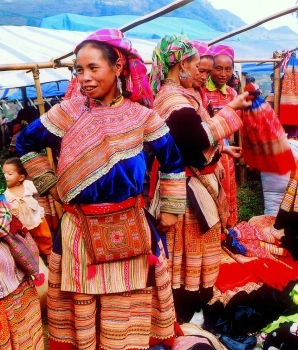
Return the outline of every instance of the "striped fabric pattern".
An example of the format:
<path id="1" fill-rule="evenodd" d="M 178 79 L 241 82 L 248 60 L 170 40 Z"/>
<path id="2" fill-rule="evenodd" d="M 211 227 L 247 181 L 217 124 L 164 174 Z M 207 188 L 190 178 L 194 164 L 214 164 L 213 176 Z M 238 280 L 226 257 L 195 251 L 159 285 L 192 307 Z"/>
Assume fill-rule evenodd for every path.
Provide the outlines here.
<path id="1" fill-rule="evenodd" d="M 276 242 L 281 240 L 281 239 L 284 235 L 284 229 L 276 229 L 274 226 L 276 220 L 276 216 L 262 215 L 258 215 L 260 216 L 255 216 L 251 218 L 248 222 L 253 225 L 259 228 L 263 233 L 263 234 L 267 234 L 268 239 L 267 242 L 270 243 L 276 243 Z"/>
<path id="2" fill-rule="evenodd" d="M 170 81 L 166 81 L 159 92 L 154 102 L 154 110 L 166 121 L 174 111 L 192 107 L 196 110 L 198 115 L 200 112 L 200 100 L 197 95 L 191 90 L 184 89 L 182 86 Z M 224 115 L 220 113 L 217 117 L 210 118 L 202 122 L 202 124 L 209 138 L 211 146 L 215 146 L 222 138 L 231 136 L 242 124 L 242 120 L 233 109 L 226 107 Z"/>
<path id="3" fill-rule="evenodd" d="M 188 185 L 192 190 L 198 204 L 206 220 L 209 227 L 211 227 L 218 223 L 220 219 L 215 201 L 213 199 L 210 193 L 211 191 L 214 193 L 214 197 L 217 198 L 219 192 L 218 183 L 214 173 L 210 173 L 212 174 L 201 175 L 202 180 L 205 180 L 205 185 L 195 177 L 191 177 L 188 183 Z M 205 188 L 207 183 L 209 188 Z"/>
<path id="4" fill-rule="evenodd" d="M 285 191 L 284 196 L 281 203 L 280 208 L 281 209 L 287 212 L 292 212 L 290 211 L 298 212 L 298 161 L 296 161 L 296 170 L 292 171 L 289 182 Z"/>
<path id="5" fill-rule="evenodd" d="M 21 157 L 22 162 L 26 170 L 31 181 L 33 181 L 36 188 L 41 196 L 44 194 L 51 188 L 56 184 L 57 180 L 55 175 L 49 163 L 46 155 L 35 152 L 30 152 L 25 155 Z"/>
<path id="6" fill-rule="evenodd" d="M 160 208 L 160 212 L 166 212 L 176 214 L 182 214 L 185 212 L 186 200 L 186 193 L 185 178 L 184 174 L 179 173 L 177 174 L 169 174 L 171 175 L 161 173 L 160 178 L 160 201 L 161 199 Z"/>
<path id="7" fill-rule="evenodd" d="M 213 139 L 217 142 L 225 138 L 229 137 L 242 126 L 242 120 L 234 110 L 228 106 L 226 106 L 225 113 L 223 117 L 220 113 L 216 115 L 207 122 L 203 122 L 203 127 L 204 125 L 205 130 L 209 130 L 209 132 L 213 135 Z"/>
<path id="8" fill-rule="evenodd" d="M 1 270 L 0 277 L 0 299 L 1 299 L 7 296 L 17 288 L 23 279 L 25 273 L 18 269 L 9 249 L 8 245 L 0 241 L 0 272 Z"/>
<path id="9" fill-rule="evenodd" d="M 280 122 L 283 124 L 298 125 L 297 111 L 298 107 L 297 99 L 298 95 L 298 60 L 295 56 L 291 56 L 287 64 L 288 65 L 283 76 L 282 83 L 282 88 L 280 100 Z"/>
<path id="10" fill-rule="evenodd" d="M 214 292 L 213 297 L 209 303 L 207 304 L 211 305 L 215 303 L 216 302 L 221 302 L 225 307 L 233 297 L 237 294 L 244 291 L 244 292 L 248 294 L 259 289 L 259 288 L 264 284 L 260 282 L 258 283 L 253 282 L 249 282 L 243 286 L 233 288 L 233 289 L 228 290 L 223 293 L 215 286 L 214 288 Z"/>
<path id="11" fill-rule="evenodd" d="M 242 141 L 242 152 L 244 160 L 249 166 L 263 172 L 270 172 L 283 175 L 294 169 L 295 169 L 295 160 L 287 137 L 278 117 L 276 115 L 269 103 L 265 101 L 262 97 L 258 96 L 252 102 L 252 106 L 249 108 L 243 111 L 243 128 L 241 129 Z"/>
<path id="12" fill-rule="evenodd" d="M 51 348 L 57 350 L 63 350 L 68 343 L 80 349 L 91 350 L 101 348 L 107 350 L 145 349 L 149 347 L 150 338 L 161 340 L 171 338 L 174 334 L 175 313 L 166 261 L 161 241 L 158 244 L 162 252 L 158 259 L 155 271 L 156 287 L 149 287 L 137 290 L 129 290 L 123 293 L 117 293 L 101 295 L 76 293 L 61 290 L 61 266 L 65 266 L 60 255 L 53 253 L 51 258 L 49 279 L 48 302 L 49 335 Z"/>
<path id="13" fill-rule="evenodd" d="M 173 112 L 179 110 L 183 108 L 187 108 L 191 107 L 198 111 L 200 106 L 199 101 L 196 95 L 191 93 L 191 92 L 174 82 L 167 79 L 162 86 L 159 92 L 154 101 L 154 108 L 161 117 L 166 121 L 170 116 Z"/>
<path id="14" fill-rule="evenodd" d="M 176 225 L 176 229 L 169 230 L 167 234 L 167 242 L 169 253 L 169 257 L 168 264 L 173 288 L 180 288 L 181 284 L 185 284 L 185 289 L 193 291 L 199 290 L 200 282 L 205 287 L 210 287 L 214 285 L 219 271 L 219 267 L 221 259 L 221 244 L 220 240 L 221 226 L 219 222 L 213 226 L 210 230 L 203 234 L 200 232 L 196 214 L 188 207 L 185 215 L 179 219 L 178 225 Z"/>
<path id="15" fill-rule="evenodd" d="M 0 300 L 0 349 L 3 350 L 44 350 L 44 345 L 43 334 L 40 310 L 40 304 L 37 292 L 34 285 L 25 280 L 16 290 L 4 298 Z"/>
<path id="16" fill-rule="evenodd" d="M 96 272 L 93 278 L 87 279 L 88 273 L 88 268 L 90 261 L 83 238 L 74 214 L 66 213 L 62 216 L 61 231 L 68 233 L 62 235 L 62 243 L 63 249 L 62 262 L 63 268 L 61 282 L 60 281 L 62 290 L 80 293 L 95 294 L 99 294 L 118 293 L 145 288 L 146 284 L 147 256 L 143 255 L 128 259 L 103 263 L 96 265 Z"/>

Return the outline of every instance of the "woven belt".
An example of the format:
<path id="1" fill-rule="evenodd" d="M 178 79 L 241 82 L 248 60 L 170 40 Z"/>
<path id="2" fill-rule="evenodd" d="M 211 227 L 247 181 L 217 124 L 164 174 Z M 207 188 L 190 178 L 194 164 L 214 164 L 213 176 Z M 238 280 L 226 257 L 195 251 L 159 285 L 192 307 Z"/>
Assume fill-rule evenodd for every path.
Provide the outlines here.
<path id="1" fill-rule="evenodd" d="M 136 205 L 137 201 L 139 201 L 139 203 L 140 207 L 144 207 L 144 201 L 143 196 L 139 195 L 135 197 L 131 197 L 121 202 L 117 203 L 112 203 L 90 204 L 80 204 L 80 207 L 84 214 L 89 215 L 103 214 L 115 212 L 123 210 L 132 207 Z M 67 212 L 74 214 L 76 213 L 74 207 L 70 204 L 63 204 L 63 209 Z"/>

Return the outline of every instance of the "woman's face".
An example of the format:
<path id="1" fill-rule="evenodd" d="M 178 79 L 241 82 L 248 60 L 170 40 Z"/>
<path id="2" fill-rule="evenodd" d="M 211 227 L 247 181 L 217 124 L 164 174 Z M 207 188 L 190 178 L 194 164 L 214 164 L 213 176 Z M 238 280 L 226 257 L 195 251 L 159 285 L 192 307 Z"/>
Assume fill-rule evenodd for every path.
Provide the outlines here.
<path id="1" fill-rule="evenodd" d="M 210 75 L 213 81 L 217 87 L 220 87 L 227 83 L 231 78 L 233 73 L 233 61 L 229 56 L 225 55 L 219 55 L 215 57 L 214 58 L 214 65 Z"/>
<path id="2" fill-rule="evenodd" d="M 195 54 L 192 58 L 191 61 L 187 60 L 183 60 L 181 63 L 181 66 L 184 70 L 189 72 L 190 73 L 190 77 L 189 78 L 184 80 L 180 80 L 180 84 L 185 88 L 189 88 L 192 87 L 193 81 L 196 76 L 197 75 L 200 62 L 200 58 L 199 54 Z"/>
<path id="3" fill-rule="evenodd" d="M 196 76 L 193 81 L 193 88 L 197 89 L 202 86 L 204 86 L 212 70 L 214 62 L 212 58 L 210 57 L 201 57 L 198 70 L 198 74 Z"/>
<path id="4" fill-rule="evenodd" d="M 76 61 L 76 68 L 78 80 L 84 90 L 89 97 L 93 99 L 100 99 L 103 104 L 109 105 L 117 95 L 116 78 L 116 74 L 119 69 L 115 66 L 111 66 L 108 61 L 104 56 L 102 51 L 98 48 L 96 48 L 89 44 L 87 44 L 78 51 Z"/>

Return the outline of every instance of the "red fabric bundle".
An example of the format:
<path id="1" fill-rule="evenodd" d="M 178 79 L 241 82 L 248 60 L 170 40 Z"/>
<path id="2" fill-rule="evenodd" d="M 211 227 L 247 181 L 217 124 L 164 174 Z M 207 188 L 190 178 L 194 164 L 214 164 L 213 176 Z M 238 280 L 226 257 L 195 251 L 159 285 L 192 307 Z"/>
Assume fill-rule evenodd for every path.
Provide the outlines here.
<path id="1" fill-rule="evenodd" d="M 249 282 L 259 283 L 259 278 L 251 271 L 250 267 L 250 263 L 241 264 L 236 262 L 234 263 L 229 263 L 221 264 L 218 277 L 215 284 L 218 289 L 223 293 L 228 290 L 232 290 L 238 287 L 244 286 Z"/>
<path id="2" fill-rule="evenodd" d="M 286 67 L 282 82 L 282 88 L 280 102 L 280 120 L 282 124 L 298 125 L 298 120 L 297 116 L 298 110 L 298 59 L 292 54 L 290 58 L 287 63 L 287 67 Z"/>
<path id="3" fill-rule="evenodd" d="M 243 126 L 241 130 L 242 138 L 242 152 L 244 160 L 249 166 L 263 172 L 271 172 L 283 175 L 294 169 L 295 169 L 295 160 L 293 155 L 287 138 L 284 130 L 278 118 L 269 103 L 264 100 L 259 94 L 259 93 L 251 83 L 246 85 L 245 90 L 250 92 L 252 99 L 252 106 L 243 111 Z"/>
<path id="4" fill-rule="evenodd" d="M 281 290 L 291 281 L 297 281 L 297 271 L 293 268 L 284 264 L 281 262 L 269 259 L 259 259 L 257 260 L 253 260 L 250 264 L 251 271 L 264 283 L 276 289 Z"/>

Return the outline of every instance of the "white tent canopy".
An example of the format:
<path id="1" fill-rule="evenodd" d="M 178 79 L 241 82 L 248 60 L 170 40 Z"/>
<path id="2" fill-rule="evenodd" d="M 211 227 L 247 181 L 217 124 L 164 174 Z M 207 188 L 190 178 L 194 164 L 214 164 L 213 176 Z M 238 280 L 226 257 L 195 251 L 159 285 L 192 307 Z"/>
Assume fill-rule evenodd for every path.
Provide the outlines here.
<path id="1" fill-rule="evenodd" d="M 85 39 L 91 33 L 87 32 L 81 32 L 49 29 L 25 26 L 0 26 L 0 65 L 17 64 L 32 63 L 49 62 L 54 58 L 60 57 L 67 53 L 72 51 L 78 43 Z M 25 86 L 34 85 L 34 79 L 31 71 L 25 70 L 15 70 L 11 71 L 0 71 L 0 90 Z M 69 79 L 71 78 L 71 74 L 68 68 L 45 68 L 40 70 L 40 74 L 39 78 L 41 83 Z M 147 62 L 151 60 L 153 49 L 157 45 L 153 42 L 141 39 L 130 38 L 134 46 L 142 57 Z M 75 56 L 67 58 L 67 61 L 71 61 Z"/>

